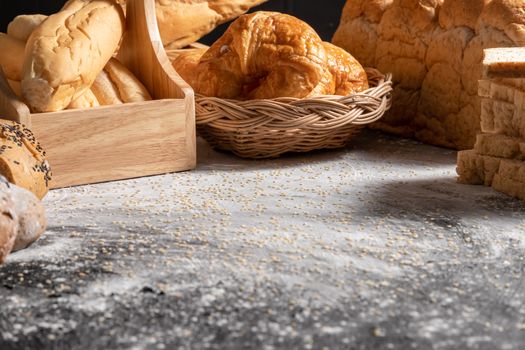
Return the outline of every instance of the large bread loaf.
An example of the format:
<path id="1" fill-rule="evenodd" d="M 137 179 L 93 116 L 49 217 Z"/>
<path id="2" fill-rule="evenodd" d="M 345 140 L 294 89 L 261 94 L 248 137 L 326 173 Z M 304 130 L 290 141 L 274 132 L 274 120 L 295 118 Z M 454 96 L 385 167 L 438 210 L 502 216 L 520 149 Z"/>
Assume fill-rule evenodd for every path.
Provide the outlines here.
<path id="1" fill-rule="evenodd" d="M 482 73 L 482 56 L 484 48 L 521 46 L 525 44 L 525 1 L 515 0 L 348 0 L 344 9 L 340 25 L 333 39 L 334 43 L 345 48 L 366 66 L 376 67 L 384 72 L 393 72 L 396 83 L 393 109 L 376 127 L 397 134 L 414 137 L 422 141 L 437 145 L 460 149 L 472 148 L 480 128 L 480 114 L 481 102 L 477 94 L 477 85 Z"/>
<path id="2" fill-rule="evenodd" d="M 219 25 L 237 17 L 249 10 L 250 8 L 260 4 L 268 0 L 156 0 L 156 12 L 158 25 L 163 44 L 171 49 L 182 48 L 198 40 L 203 36 L 209 33 Z M 116 0 L 124 6 L 127 0 Z"/>
<path id="3" fill-rule="evenodd" d="M 61 11 L 49 17 L 33 31 L 26 44 L 25 59 L 23 67 L 22 95 L 32 110 L 36 112 L 42 112 L 62 110 L 75 100 L 85 93 L 117 49 L 124 31 L 124 17 L 121 7 L 113 0 L 71 0 L 66 3 Z"/>

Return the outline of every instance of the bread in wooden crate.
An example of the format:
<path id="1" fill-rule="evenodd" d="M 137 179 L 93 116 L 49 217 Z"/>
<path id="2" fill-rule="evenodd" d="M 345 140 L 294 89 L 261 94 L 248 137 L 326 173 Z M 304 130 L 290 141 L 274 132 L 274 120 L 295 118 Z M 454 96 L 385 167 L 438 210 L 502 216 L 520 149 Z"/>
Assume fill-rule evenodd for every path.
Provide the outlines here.
<path id="1" fill-rule="evenodd" d="M 22 94 L 30 109 L 35 112 L 51 112 L 64 109 L 73 101 L 82 95 L 91 85 L 118 47 L 125 29 L 124 15 L 120 6 L 111 0 L 95 0 L 91 1 L 69 0 L 60 11 L 50 16 L 33 31 L 26 44 L 21 84 Z"/>
<path id="2" fill-rule="evenodd" d="M 8 89 L 5 80 L 0 86 L 0 115 L 29 125 L 47 153 L 54 175 L 51 184 L 53 188 L 144 176 L 191 169 L 196 165 L 194 104 L 193 91 L 174 71 L 164 51 L 156 23 L 154 0 L 129 0 L 126 24 L 127 34 L 119 52 L 119 59 L 140 81 L 155 100 L 84 109 L 30 114 L 29 109 Z"/>
<path id="3" fill-rule="evenodd" d="M 428 1 L 412 0 L 348 0 L 343 12 L 340 25 L 333 39 L 334 43 L 352 52 L 363 65 L 377 68 L 383 72 L 392 72 L 396 86 L 394 93 L 392 110 L 374 126 L 396 134 L 413 137 L 428 143 L 459 149 L 471 149 L 480 128 L 481 98 L 477 95 L 478 81 L 482 75 L 482 57 L 484 48 L 521 46 L 525 44 L 525 14 L 523 1 L 511 0 L 432 0 Z"/>

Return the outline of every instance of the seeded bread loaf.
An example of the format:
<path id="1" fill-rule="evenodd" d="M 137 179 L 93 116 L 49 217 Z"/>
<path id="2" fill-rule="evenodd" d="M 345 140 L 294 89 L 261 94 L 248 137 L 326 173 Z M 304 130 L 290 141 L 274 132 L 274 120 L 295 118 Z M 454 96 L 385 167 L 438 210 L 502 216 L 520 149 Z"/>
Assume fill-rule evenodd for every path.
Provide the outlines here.
<path id="1" fill-rule="evenodd" d="M 45 153 L 30 130 L 18 123 L 6 120 L 0 120 L 0 174 L 4 176 L 11 183 L 26 189 L 34 193 L 39 199 L 43 198 L 48 191 L 51 174 L 50 168 L 45 158 Z"/>
<path id="2" fill-rule="evenodd" d="M 482 65 L 483 49 L 495 47 L 511 47 L 525 45 L 525 1 L 515 0 L 348 0 L 342 15 L 341 23 L 333 39 L 334 43 L 346 49 L 365 66 L 375 67 L 384 72 L 393 72 L 396 84 L 392 110 L 375 127 L 396 134 L 413 137 L 432 144 L 459 149 L 471 149 L 480 130 L 481 100 L 478 96 L 478 80 L 482 78 Z"/>
<path id="3" fill-rule="evenodd" d="M 27 42 L 23 67 L 22 94 L 32 111 L 37 112 L 44 112 L 61 110 L 85 93 L 117 49 L 124 31 L 124 17 L 121 7 L 113 0 L 71 0 L 64 5 L 61 11 L 49 17 L 33 31 Z"/>

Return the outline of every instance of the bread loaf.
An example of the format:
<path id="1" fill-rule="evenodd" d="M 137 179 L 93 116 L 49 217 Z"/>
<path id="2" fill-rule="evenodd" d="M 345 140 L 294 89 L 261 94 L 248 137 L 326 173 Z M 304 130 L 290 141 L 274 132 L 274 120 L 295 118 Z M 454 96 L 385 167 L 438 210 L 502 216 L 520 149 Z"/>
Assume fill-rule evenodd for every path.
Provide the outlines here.
<path id="1" fill-rule="evenodd" d="M 6 258 L 13 248 L 18 230 L 18 218 L 13 208 L 14 204 L 14 199 L 9 190 L 9 185 L 5 179 L 0 179 L 0 264 L 3 264 Z"/>
<path id="2" fill-rule="evenodd" d="M 467 184 L 491 186 L 495 175 L 498 173 L 502 159 L 501 158 L 478 154 L 473 150 L 466 150 L 458 152 L 457 172 L 459 176 L 458 178 L 458 182 L 465 184 Z"/>
<path id="3" fill-rule="evenodd" d="M 141 82 L 122 64 L 117 59 L 113 58 L 107 64 L 102 72 L 97 77 L 91 89 L 101 105 L 105 105 L 127 103 L 146 101 L 151 99 L 150 94 Z"/>
<path id="4" fill-rule="evenodd" d="M 525 77 L 525 49 L 521 47 L 516 48 L 501 48 L 484 50 L 483 71 L 483 78 L 490 78 L 495 76 L 499 78 L 505 77 L 512 78 L 521 78 Z"/>
<path id="5" fill-rule="evenodd" d="M 281 97 L 293 97 L 300 98 L 323 94 L 347 94 L 364 90 L 368 87 L 367 75 L 360 64 L 349 54 L 343 50 L 328 43 L 324 43 L 310 26 L 295 17 L 274 12 L 265 12 L 261 11 L 242 16 L 232 23 L 223 36 L 207 50 L 193 50 L 179 55 L 173 62 L 173 66 L 181 75 L 199 94 L 224 98 L 239 99 L 261 99 Z"/>
<path id="6" fill-rule="evenodd" d="M 175 49 L 182 48 L 196 41 L 213 30 L 219 25 L 235 18 L 246 12 L 251 8 L 268 0 L 156 0 L 156 13 L 159 30 L 164 45 L 171 49 Z M 126 0 L 118 0 L 119 3 L 125 6 Z"/>
<path id="7" fill-rule="evenodd" d="M 13 38 L 26 42 L 29 37 L 34 30 L 48 17 L 40 14 L 33 14 L 31 15 L 20 15 L 15 17 L 8 25 L 7 30 L 7 34 Z"/>
<path id="8" fill-rule="evenodd" d="M 51 173 L 50 168 L 45 158 L 45 153 L 29 129 L 15 122 L 4 120 L 0 120 L 0 174 L 6 177 L 9 182 L 33 192 L 39 199 L 43 198 L 48 191 L 51 178 Z"/>
<path id="9" fill-rule="evenodd" d="M 14 202 L 13 208 L 18 218 L 18 229 L 15 242 L 12 251 L 17 251 L 25 248 L 37 240 L 46 229 L 46 220 L 44 207 L 34 194 L 20 187 L 11 185 L 10 189 Z"/>
<path id="10" fill-rule="evenodd" d="M 348 0 L 343 11 L 341 23 L 333 39 L 334 43 L 348 50 L 364 65 L 375 67 L 384 72 L 393 72 L 396 84 L 392 110 L 375 126 L 383 130 L 406 136 L 411 136 L 428 143 L 459 149 L 471 149 L 480 128 L 481 101 L 477 94 L 478 80 L 482 78 L 482 57 L 484 48 L 522 46 L 525 42 L 525 5 L 523 1 L 513 0 Z"/>
<path id="11" fill-rule="evenodd" d="M 24 57 L 25 43 L 6 34 L 0 32 L 0 52 L 3 54 L 0 54 L 0 65 L 2 68 L 7 79 L 15 81 L 21 81 L 22 73 L 22 62 L 24 61 Z"/>
<path id="12" fill-rule="evenodd" d="M 90 89 L 76 100 L 69 105 L 67 109 L 76 109 L 89 108 L 98 106 L 111 105 L 126 103 L 139 102 L 151 100 L 150 94 L 141 82 L 124 66 L 117 60 L 117 59 L 112 58 L 98 75 Z"/>
<path id="13" fill-rule="evenodd" d="M 522 49 L 511 49 L 512 55 L 508 55 L 508 49 L 485 50 L 485 58 L 483 62 L 484 79 L 479 81 L 478 92 L 481 99 L 481 128 L 483 133 L 478 134 L 474 149 L 466 151 L 459 152 L 457 169 L 459 182 L 473 184 L 482 184 L 493 187 L 497 191 L 525 200 L 525 92 L 523 88 L 525 84 L 525 78 L 508 78 L 510 71 L 521 70 L 525 65 L 525 56 L 513 55 L 521 51 L 525 53 Z"/>
<path id="14" fill-rule="evenodd" d="M 46 226 L 46 221 L 44 209 L 39 200 L 31 193 L 24 189 L 9 183 L 4 177 L 0 176 L 0 264 L 2 264 L 9 253 L 15 251 L 25 248 L 38 239 L 45 230 Z"/>
<path id="15" fill-rule="evenodd" d="M 333 92 L 329 91 L 324 94 L 348 95 L 368 89 L 368 80 L 366 72 L 358 61 L 354 57 L 344 50 L 334 45 L 325 42 L 324 47 L 326 51 L 328 69 L 332 76 L 332 80 L 335 84 Z"/>
<path id="16" fill-rule="evenodd" d="M 33 31 L 27 42 L 25 59 L 23 67 L 22 94 L 32 111 L 37 112 L 57 111 L 65 108 L 84 93 L 88 89 L 114 53 L 120 42 L 124 29 L 124 17 L 121 7 L 112 0 L 70 0 L 64 6 L 61 11 L 49 17 Z"/>
<path id="17" fill-rule="evenodd" d="M 68 109 L 83 109 L 95 107 L 100 106 L 100 104 L 90 88 L 82 95 L 71 103 L 67 108 Z"/>
<path id="18" fill-rule="evenodd" d="M 91 88 L 70 103 L 67 109 L 82 109 L 105 105 L 151 100 L 151 96 L 141 82 L 125 67 L 116 58 L 111 58 L 97 77 Z M 9 25 L 9 30 L 21 40 L 25 40 L 40 23 L 47 17 L 42 15 L 22 15 L 16 17 Z M 23 60 L 23 56 L 14 58 L 8 66 L 21 72 Z M 18 96 L 21 96 L 21 87 L 20 81 L 12 80 L 8 80 L 9 85 Z M 100 101 L 96 98 L 100 97 Z"/>
<path id="19" fill-rule="evenodd" d="M 510 159 L 525 160 L 525 139 L 498 134 L 487 134 L 483 133 L 477 135 L 476 144 L 475 142 L 474 150 L 477 154 Z"/>

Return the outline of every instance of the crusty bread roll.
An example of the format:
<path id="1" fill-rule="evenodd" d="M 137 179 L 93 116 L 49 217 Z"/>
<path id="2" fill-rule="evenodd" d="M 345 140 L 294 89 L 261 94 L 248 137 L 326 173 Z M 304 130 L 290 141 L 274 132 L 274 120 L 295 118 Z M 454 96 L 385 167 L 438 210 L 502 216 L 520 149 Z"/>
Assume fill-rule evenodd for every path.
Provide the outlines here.
<path id="1" fill-rule="evenodd" d="M 93 93 L 91 89 L 88 89 L 85 93 L 71 103 L 67 108 L 68 109 L 82 109 L 96 107 L 100 105 L 96 97 Z"/>
<path id="2" fill-rule="evenodd" d="M 71 0 L 64 5 L 61 11 L 49 17 L 39 26 L 34 30 L 27 42 L 23 69 L 22 94 L 32 111 L 37 112 L 57 111 L 65 108 L 87 90 L 112 56 L 119 44 L 124 30 L 124 17 L 121 7 L 113 0 Z"/>
<path id="3" fill-rule="evenodd" d="M 102 105 L 108 105 L 151 100 L 151 96 L 141 82 L 125 67 L 116 58 L 111 58 L 97 77 L 91 88 L 74 100 L 68 105 L 67 109 L 81 109 L 94 107 Z M 9 36 L 15 35 L 20 40 L 25 41 L 31 34 L 34 29 L 48 17 L 42 15 L 22 15 L 16 17 L 10 24 L 8 28 L 10 32 Z M 24 55 L 12 60 L 8 66 L 21 72 Z M 8 82 L 12 90 L 19 96 L 21 96 L 21 81 L 11 80 L 9 78 Z"/>
<path id="4" fill-rule="evenodd" d="M 241 16 L 229 27 L 222 37 L 207 50 L 193 50 L 181 54 L 172 62 L 174 67 L 181 75 L 199 94 L 224 98 L 239 99 L 262 99 L 287 96 L 300 98 L 322 94 L 333 94 L 337 91 L 341 93 L 360 91 L 367 87 L 367 77 L 361 65 L 344 50 L 323 42 L 311 27 L 294 17 L 274 12 L 258 12 Z"/>
<path id="5" fill-rule="evenodd" d="M 327 55 L 327 59 L 328 69 L 332 75 L 332 79 L 335 85 L 333 93 L 337 95 L 347 95 L 368 89 L 368 78 L 366 73 L 361 64 L 351 55 L 346 51 L 332 44 L 325 42 L 324 45 Z"/>
<path id="6" fill-rule="evenodd" d="M 141 82 L 121 63 L 113 57 L 107 64 L 102 72 L 97 77 L 91 89 L 101 105 L 107 105 L 114 104 L 138 102 L 151 100 L 150 94 Z"/>
<path id="7" fill-rule="evenodd" d="M 22 64 L 24 57 L 25 43 L 6 34 L 0 32 L 0 65 L 2 68 L 6 77 L 11 80 L 20 81 L 22 76 Z"/>
<path id="8" fill-rule="evenodd" d="M 14 202 L 13 208 L 18 218 L 18 229 L 12 252 L 17 251 L 27 247 L 38 239 L 45 230 L 47 224 L 44 207 L 34 194 L 20 187 L 11 185 L 10 188 Z"/>
<path id="9" fill-rule="evenodd" d="M 251 8 L 268 0 L 156 0 L 156 13 L 160 34 L 164 45 L 171 49 L 181 48 L 199 40 L 202 37 L 210 32 L 219 25 L 235 18 L 246 12 Z M 116 0 L 125 7 L 126 0 Z"/>
<path id="10" fill-rule="evenodd" d="M 91 88 L 97 98 L 105 105 L 109 105 L 122 104 L 123 102 L 119 95 L 118 90 L 105 70 L 100 72 Z"/>
<path id="11" fill-rule="evenodd" d="M 9 253 L 18 250 L 25 248 L 38 239 L 45 230 L 46 226 L 46 221 L 44 208 L 38 199 L 30 192 L 15 185 L 9 183 L 4 177 L 0 176 L 0 264 L 2 264 Z"/>
<path id="12" fill-rule="evenodd" d="M 45 152 L 35 138 L 31 131 L 22 125 L 12 121 L 4 120 L 0 120 L 0 174 L 6 177 L 9 182 L 33 192 L 39 199 L 43 198 L 48 191 L 51 178 L 51 173 L 50 168 L 45 158 Z"/>
<path id="13" fill-rule="evenodd" d="M 7 34 L 13 38 L 26 42 L 29 37 L 34 30 L 48 17 L 40 14 L 32 14 L 30 15 L 20 15 L 15 17 L 8 25 L 7 30 Z"/>
<path id="14" fill-rule="evenodd" d="M 340 25 L 333 39 L 335 44 L 348 50 L 365 66 L 376 67 L 383 72 L 393 72 L 395 84 L 393 100 L 393 107 L 375 127 L 401 135 L 414 137 L 422 141 L 437 145 L 460 149 L 472 148 L 480 128 L 480 116 L 481 102 L 477 94 L 478 80 L 482 78 L 482 58 L 484 48 L 521 46 L 525 45 L 525 8 L 522 0 L 347 0 Z"/>
<path id="15" fill-rule="evenodd" d="M 141 82 L 124 66 L 116 59 L 112 58 L 98 75 L 90 89 L 76 100 L 69 105 L 67 109 L 78 109 L 109 105 L 146 101 L 151 100 L 150 94 Z"/>
<path id="16" fill-rule="evenodd" d="M 13 208 L 14 204 L 14 199 L 9 191 L 10 187 L 4 178 L 0 178 L 0 264 L 4 263 L 7 256 L 11 252 L 14 245 L 18 229 L 18 218 Z"/>
<path id="17" fill-rule="evenodd" d="M 197 48 L 193 49 L 181 50 L 170 57 L 173 66 L 180 76 L 195 88 L 193 85 L 194 83 L 192 77 L 199 63 L 201 58 L 208 49 L 206 48 Z"/>

